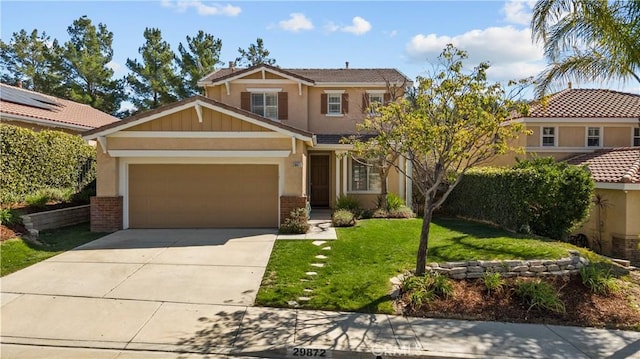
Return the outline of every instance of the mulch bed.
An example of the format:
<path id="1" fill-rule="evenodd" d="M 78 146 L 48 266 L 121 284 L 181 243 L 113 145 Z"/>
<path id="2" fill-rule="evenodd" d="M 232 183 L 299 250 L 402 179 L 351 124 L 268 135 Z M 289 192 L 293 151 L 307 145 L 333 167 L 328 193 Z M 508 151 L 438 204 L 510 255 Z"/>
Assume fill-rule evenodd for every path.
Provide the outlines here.
<path id="1" fill-rule="evenodd" d="M 482 280 L 454 280 L 454 294 L 452 298 L 435 300 L 417 310 L 410 309 L 406 306 L 408 294 L 401 296 L 397 306 L 406 315 L 424 317 L 530 323 L 536 323 L 598 327 L 640 331 L 640 272 L 632 274 L 636 283 L 623 282 L 623 288 L 619 292 L 606 296 L 591 293 L 582 283 L 579 274 L 566 278 L 547 279 L 560 291 L 560 297 L 566 307 L 566 313 L 556 313 L 528 308 L 513 292 L 512 285 L 516 279 L 505 279 L 506 285 L 502 292 L 488 294 Z"/>

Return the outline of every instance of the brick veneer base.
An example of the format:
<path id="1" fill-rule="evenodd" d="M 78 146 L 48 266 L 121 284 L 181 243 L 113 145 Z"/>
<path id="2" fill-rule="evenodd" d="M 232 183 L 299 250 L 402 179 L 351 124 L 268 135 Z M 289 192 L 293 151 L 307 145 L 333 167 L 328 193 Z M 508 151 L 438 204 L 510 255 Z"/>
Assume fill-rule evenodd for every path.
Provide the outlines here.
<path id="1" fill-rule="evenodd" d="M 300 208 L 307 208 L 307 196 L 280 196 L 280 224 L 284 223 L 285 219 L 289 217 L 290 213 L 295 209 Z"/>
<path id="2" fill-rule="evenodd" d="M 91 232 L 114 232 L 123 228 L 123 199 L 120 195 L 116 197 L 91 197 L 90 202 L 91 207 L 90 214 Z"/>

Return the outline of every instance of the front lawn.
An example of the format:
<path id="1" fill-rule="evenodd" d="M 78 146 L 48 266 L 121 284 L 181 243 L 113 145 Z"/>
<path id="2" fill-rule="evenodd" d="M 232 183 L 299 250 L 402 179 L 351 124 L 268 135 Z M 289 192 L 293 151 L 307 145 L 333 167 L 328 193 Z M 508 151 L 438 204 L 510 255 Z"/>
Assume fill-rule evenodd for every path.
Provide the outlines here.
<path id="1" fill-rule="evenodd" d="M 388 294 L 391 287 L 388 279 L 402 272 L 414 268 L 422 220 L 381 220 L 361 220 L 356 227 L 337 229 L 339 239 L 317 246 L 308 241 L 276 241 L 256 302 L 260 306 L 289 307 L 289 301 L 297 300 L 302 308 L 387 313 L 393 312 L 392 302 Z M 527 238 L 482 224 L 450 219 L 438 219 L 432 222 L 428 262 L 454 261 L 478 259 L 555 259 L 568 256 L 567 250 L 574 247 L 564 243 Z M 311 263 L 324 263 L 325 267 L 312 267 Z M 328 259 L 315 259 L 316 255 L 326 255 Z M 298 297 L 309 297 L 310 301 L 300 301 Z M 305 275 L 312 270 L 318 275 Z M 331 250 L 322 250 L 329 245 Z M 313 292 L 304 292 L 309 288 Z"/>
<path id="2" fill-rule="evenodd" d="M 5 241 L 0 244 L 0 276 L 4 276 L 19 270 L 73 248 L 101 237 L 105 235 L 104 233 L 92 233 L 89 229 L 89 223 L 80 225 L 42 232 L 38 239 L 39 244 L 19 238 L 10 239 Z"/>

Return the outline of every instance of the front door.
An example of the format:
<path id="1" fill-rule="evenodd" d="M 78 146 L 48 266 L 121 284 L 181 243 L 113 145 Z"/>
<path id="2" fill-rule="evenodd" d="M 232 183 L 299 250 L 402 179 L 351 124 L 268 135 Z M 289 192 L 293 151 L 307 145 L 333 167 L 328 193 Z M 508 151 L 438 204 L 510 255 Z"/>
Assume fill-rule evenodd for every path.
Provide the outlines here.
<path id="1" fill-rule="evenodd" d="M 329 156 L 311 156 L 310 167 L 310 181 L 311 197 L 310 201 L 312 207 L 329 207 L 329 177 L 330 170 L 329 166 L 330 160 Z"/>

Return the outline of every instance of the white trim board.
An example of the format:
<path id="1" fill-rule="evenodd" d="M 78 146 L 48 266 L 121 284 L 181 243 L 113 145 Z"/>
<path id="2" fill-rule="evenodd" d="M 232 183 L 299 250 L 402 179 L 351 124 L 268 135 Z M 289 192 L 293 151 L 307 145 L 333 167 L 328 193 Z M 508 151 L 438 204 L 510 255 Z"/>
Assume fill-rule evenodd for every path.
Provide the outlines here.
<path id="1" fill-rule="evenodd" d="M 142 158 L 151 157 L 182 158 L 188 157 L 201 158 L 219 158 L 217 157 L 228 158 L 288 158 L 292 151 L 281 150 L 279 151 L 270 150 L 262 151 L 244 151 L 222 150 L 109 150 L 108 153 L 111 157 L 138 157 Z"/>
<path id="2" fill-rule="evenodd" d="M 596 182 L 595 184 L 595 188 L 598 189 L 603 189 L 624 190 L 624 191 L 631 190 L 635 190 L 640 191 L 640 183 L 612 183 L 600 182 Z"/>

